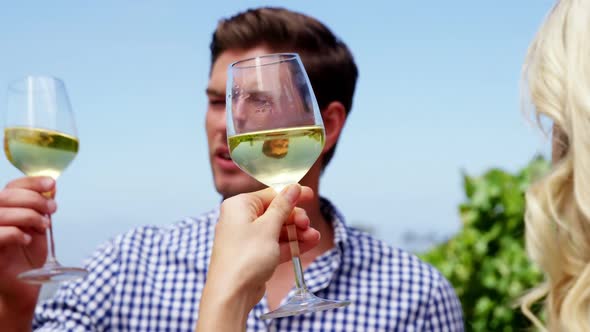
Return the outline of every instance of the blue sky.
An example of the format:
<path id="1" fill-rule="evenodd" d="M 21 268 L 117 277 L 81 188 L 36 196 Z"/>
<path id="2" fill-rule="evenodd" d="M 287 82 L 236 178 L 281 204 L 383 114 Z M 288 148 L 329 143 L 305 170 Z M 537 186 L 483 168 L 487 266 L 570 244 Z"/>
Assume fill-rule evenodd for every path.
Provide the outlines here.
<path id="1" fill-rule="evenodd" d="M 195 1 L 4 1 L 0 15 L 0 107 L 4 108 L 7 83 L 30 73 L 52 74 L 65 80 L 78 122 L 81 153 L 59 180 L 58 211 L 54 217 L 57 254 L 65 264 L 79 264 L 95 247 L 114 235 L 143 224 L 163 225 L 209 210 L 220 201 L 211 180 L 204 126 L 206 104 L 205 91 L 209 67 L 208 44 L 217 21 L 244 9 L 264 5 L 282 6 L 315 16 L 327 25 L 351 47 L 360 71 L 354 104 L 335 157 L 322 179 L 321 193 L 330 198 L 342 210 L 350 224 L 363 224 L 373 228 L 377 236 L 391 244 L 404 247 L 400 237 L 404 231 L 450 235 L 460 227 L 456 206 L 462 201 L 461 170 L 476 175 L 493 166 L 514 170 L 524 165 L 535 153 L 547 151 L 547 141 L 527 123 L 519 108 L 519 74 L 527 46 L 553 1 L 365 1 L 346 4 L 341 1 L 216 1 L 205 4 Z M 3 184 L 20 175 L 4 158 L 0 158 L 0 179 Z"/>

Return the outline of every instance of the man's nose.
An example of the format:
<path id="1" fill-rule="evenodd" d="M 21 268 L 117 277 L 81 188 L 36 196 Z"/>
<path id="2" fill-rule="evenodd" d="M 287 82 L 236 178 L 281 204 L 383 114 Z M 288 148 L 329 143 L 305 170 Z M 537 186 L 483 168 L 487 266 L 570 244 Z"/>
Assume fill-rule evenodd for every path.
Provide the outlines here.
<path id="1" fill-rule="evenodd" d="M 245 129 L 244 127 L 247 116 L 247 112 L 246 108 L 247 106 L 245 102 L 242 98 L 238 98 L 235 102 L 232 109 L 232 119 L 236 133 L 241 133 Z"/>
<path id="2" fill-rule="evenodd" d="M 226 111 L 224 110 L 222 111 L 220 111 L 216 114 L 214 126 L 215 126 L 216 131 L 223 132 L 225 133 L 226 131 Z"/>

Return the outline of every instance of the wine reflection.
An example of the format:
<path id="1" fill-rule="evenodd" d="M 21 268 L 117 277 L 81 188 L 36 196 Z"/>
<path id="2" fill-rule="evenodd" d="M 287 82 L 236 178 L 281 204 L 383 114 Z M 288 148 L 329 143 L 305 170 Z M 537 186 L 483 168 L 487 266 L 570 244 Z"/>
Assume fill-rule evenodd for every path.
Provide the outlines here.
<path id="1" fill-rule="evenodd" d="M 271 158 L 280 159 L 284 158 L 287 154 L 289 149 L 289 138 L 278 138 L 264 141 L 262 148 L 263 154 Z"/>

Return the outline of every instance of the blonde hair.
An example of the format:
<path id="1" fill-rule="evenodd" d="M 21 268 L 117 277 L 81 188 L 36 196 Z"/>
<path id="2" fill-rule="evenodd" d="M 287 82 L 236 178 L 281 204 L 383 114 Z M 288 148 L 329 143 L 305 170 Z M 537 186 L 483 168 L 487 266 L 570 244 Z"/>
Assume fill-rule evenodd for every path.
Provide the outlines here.
<path id="1" fill-rule="evenodd" d="M 541 329 L 546 329 L 537 317 L 530 310 L 532 304 L 544 298 L 544 310 L 547 317 L 547 329 L 551 331 L 590 331 L 590 0 L 564 0 L 557 2 L 549 14 L 529 48 L 524 67 L 524 76 L 537 117 L 550 117 L 554 125 L 554 148 L 560 151 L 558 160 L 554 160 L 552 171 L 542 179 L 531 186 L 526 195 L 525 234 L 527 251 L 532 260 L 541 268 L 545 275 L 545 282 L 523 297 L 521 306 L 524 313 Z"/>

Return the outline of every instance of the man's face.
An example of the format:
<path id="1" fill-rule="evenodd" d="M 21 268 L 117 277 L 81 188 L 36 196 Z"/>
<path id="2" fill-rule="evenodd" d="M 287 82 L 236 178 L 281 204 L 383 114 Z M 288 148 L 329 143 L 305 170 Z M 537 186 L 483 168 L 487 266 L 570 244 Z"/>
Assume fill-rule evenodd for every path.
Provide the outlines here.
<path id="1" fill-rule="evenodd" d="M 206 128 L 208 143 L 210 161 L 216 189 L 224 198 L 230 197 L 245 192 L 257 191 L 265 186 L 238 168 L 231 160 L 227 144 L 226 123 L 226 114 L 225 110 L 227 70 L 228 66 L 233 62 L 243 59 L 271 53 L 268 49 L 261 47 L 257 47 L 247 50 L 228 50 L 222 53 L 217 59 L 213 65 L 207 89 L 208 104 L 208 108 L 206 116 Z"/>

